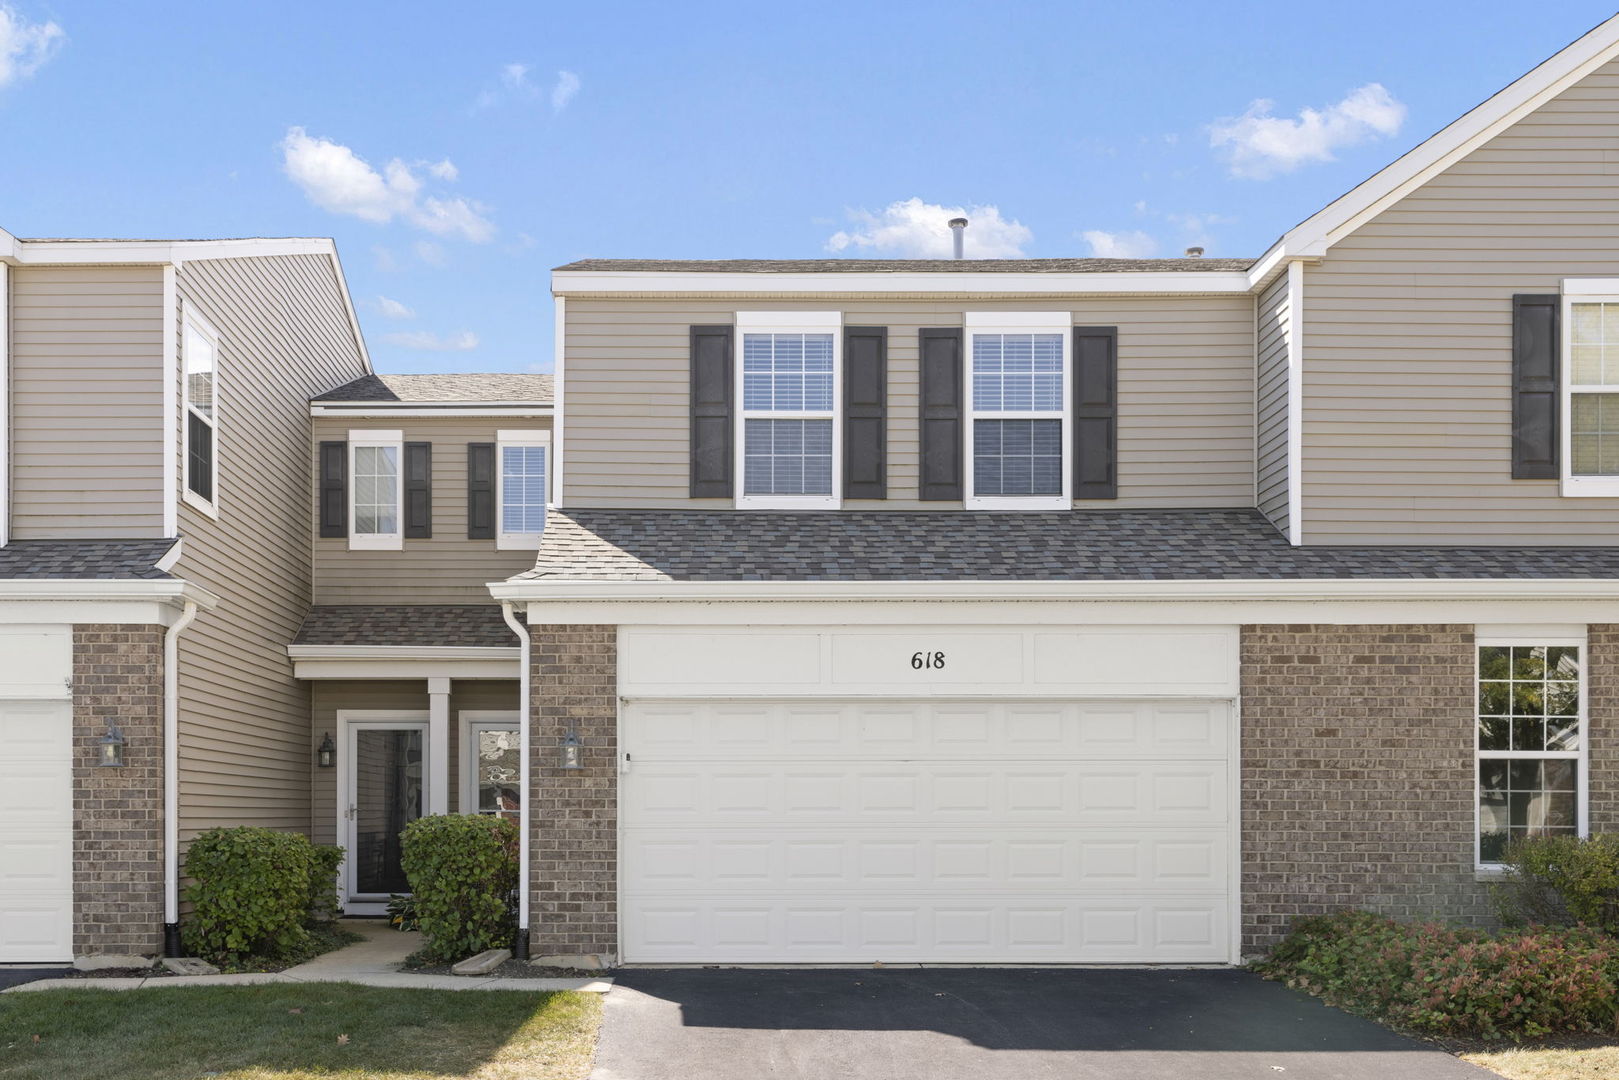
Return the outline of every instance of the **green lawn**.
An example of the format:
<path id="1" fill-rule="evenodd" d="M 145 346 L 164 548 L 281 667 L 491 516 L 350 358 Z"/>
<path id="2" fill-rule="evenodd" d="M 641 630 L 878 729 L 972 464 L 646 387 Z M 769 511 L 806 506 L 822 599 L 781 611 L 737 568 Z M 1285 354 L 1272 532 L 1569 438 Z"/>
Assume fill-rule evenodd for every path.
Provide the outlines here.
<path id="1" fill-rule="evenodd" d="M 342 983 L 248 987 L 167 987 L 115 992 L 91 987 L 0 995 L 0 1079 L 19 1080 L 191 1080 L 204 1077 L 244 1080 L 582 1080 L 590 1069 L 601 1006 L 599 994 L 379 989 Z"/>

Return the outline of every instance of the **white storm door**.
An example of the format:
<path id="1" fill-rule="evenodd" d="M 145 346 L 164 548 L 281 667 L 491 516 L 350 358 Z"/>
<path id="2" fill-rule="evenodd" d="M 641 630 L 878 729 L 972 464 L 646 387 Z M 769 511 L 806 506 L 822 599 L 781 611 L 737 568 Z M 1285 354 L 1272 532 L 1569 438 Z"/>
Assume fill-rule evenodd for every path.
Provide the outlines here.
<path id="1" fill-rule="evenodd" d="M 344 868 L 347 910 L 364 913 L 380 909 L 391 894 L 410 892 L 400 861 L 400 833 L 406 825 L 425 814 L 425 783 L 428 767 L 426 721 L 376 720 L 364 721 L 346 720 L 340 796 L 340 813 L 346 853 Z"/>

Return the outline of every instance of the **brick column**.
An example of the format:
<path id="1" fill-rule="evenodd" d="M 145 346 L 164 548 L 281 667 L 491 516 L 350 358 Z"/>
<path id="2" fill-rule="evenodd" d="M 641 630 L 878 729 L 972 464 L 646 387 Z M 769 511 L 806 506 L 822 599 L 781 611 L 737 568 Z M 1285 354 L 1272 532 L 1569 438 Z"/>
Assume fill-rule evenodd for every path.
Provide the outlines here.
<path id="1" fill-rule="evenodd" d="M 1475 710 L 1472 626 L 1346 626 L 1268 625 L 1242 628 L 1242 872 L 1244 952 L 1260 951 L 1279 941 L 1294 918 L 1355 906 L 1405 918 L 1439 918 L 1481 923 L 1491 916 L 1485 887 L 1474 881 Z"/>
<path id="2" fill-rule="evenodd" d="M 618 953 L 616 895 L 618 758 L 617 743 L 617 628 L 611 625 L 535 626 L 531 631 L 531 792 L 531 954 L 534 958 L 594 954 L 613 957 Z M 568 771 L 558 767 L 561 740 L 569 730 L 575 731 L 581 743 L 582 768 Z"/>
<path id="3" fill-rule="evenodd" d="M 74 955 L 156 955 L 161 951 L 163 914 L 163 628 L 159 626 L 83 624 L 73 628 Z M 126 739 L 124 767 L 97 767 L 101 742 L 109 720 L 114 720 Z"/>
<path id="4" fill-rule="evenodd" d="M 1593 624 L 1588 626 L 1588 652 L 1587 663 L 1589 758 L 1589 799 L 1590 827 L 1592 832 L 1619 832 L 1619 624 Z"/>

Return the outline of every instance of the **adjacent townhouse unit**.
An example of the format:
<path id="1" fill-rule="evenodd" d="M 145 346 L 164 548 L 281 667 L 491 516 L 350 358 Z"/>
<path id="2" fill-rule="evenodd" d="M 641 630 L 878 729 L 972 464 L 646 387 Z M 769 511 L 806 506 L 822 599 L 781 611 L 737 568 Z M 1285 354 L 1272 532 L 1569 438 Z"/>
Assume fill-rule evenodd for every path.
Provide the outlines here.
<path id="1" fill-rule="evenodd" d="M 370 370 L 330 244 L 314 241 L 113 244 L 0 239 L 6 286 L 5 529 L 0 574 L 0 962 L 163 948 L 187 837 L 209 824 L 262 823 L 344 843 L 343 900 L 364 914 L 401 889 L 397 829 L 425 812 L 510 814 L 524 829 L 519 948 L 528 956 L 633 963 L 1226 963 L 1265 949 L 1296 916 L 1356 905 L 1403 916 L 1488 920 L 1488 882 L 1513 837 L 1619 829 L 1619 398 L 1619 19 L 1604 24 L 1289 232 L 1256 260 L 583 261 L 555 270 L 556 376 L 385 376 Z"/>

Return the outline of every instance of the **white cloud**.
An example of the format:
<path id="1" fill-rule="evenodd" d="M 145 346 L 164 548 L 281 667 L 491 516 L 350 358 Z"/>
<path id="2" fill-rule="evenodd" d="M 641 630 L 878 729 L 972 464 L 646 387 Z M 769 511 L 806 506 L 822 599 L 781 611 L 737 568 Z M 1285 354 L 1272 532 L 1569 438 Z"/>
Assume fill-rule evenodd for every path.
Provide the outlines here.
<path id="1" fill-rule="evenodd" d="M 477 348 L 479 344 L 478 334 L 471 331 L 464 331 L 444 337 L 429 331 L 392 332 L 383 336 L 383 340 L 389 344 L 414 351 L 447 352 L 469 351 Z"/>
<path id="2" fill-rule="evenodd" d="M 1114 233 L 1100 230 L 1087 230 L 1082 233 L 1082 238 L 1090 245 L 1092 257 L 1109 258 L 1149 258 L 1157 252 L 1157 242 L 1147 233 L 1140 231 L 1118 232 Z"/>
<path id="3" fill-rule="evenodd" d="M 65 31 L 55 22 L 29 23 L 9 5 L 0 5 L 0 89 L 29 77 L 53 57 L 66 39 Z"/>
<path id="4" fill-rule="evenodd" d="M 290 128 L 281 143 L 284 170 L 313 203 L 331 212 L 350 215 L 380 225 L 398 219 L 438 236 L 457 237 L 479 243 L 490 241 L 496 231 L 478 203 L 465 198 L 424 195 L 422 179 L 402 159 L 391 159 L 379 172 L 348 147 L 325 138 L 309 136 L 302 127 Z M 452 180 L 459 174 L 452 163 L 447 160 L 426 166 L 426 172 L 439 180 Z"/>
<path id="5" fill-rule="evenodd" d="M 1210 128 L 1210 146 L 1224 153 L 1232 176 L 1259 180 L 1293 171 L 1305 163 L 1332 161 L 1337 150 L 1378 138 L 1391 137 L 1400 131 L 1408 110 L 1379 83 L 1369 83 L 1352 91 L 1340 101 L 1321 109 L 1303 108 L 1296 118 L 1272 116 L 1273 100 L 1255 100 L 1242 116 L 1217 120 Z"/>
<path id="6" fill-rule="evenodd" d="M 825 242 L 828 251 L 915 258 L 950 258 L 953 253 L 953 237 L 947 221 L 955 217 L 967 217 L 970 222 L 963 241 L 967 258 L 1014 258 L 1023 256 L 1025 246 L 1032 241 L 1032 231 L 1015 220 L 1004 219 L 996 206 L 949 207 L 925 203 L 917 197 L 892 203 L 880 211 L 850 210 L 847 216 L 855 223 L 852 228 L 835 233 Z"/>
<path id="7" fill-rule="evenodd" d="M 448 158 L 435 163 L 426 163 L 427 171 L 433 176 L 447 182 L 453 182 L 459 179 L 459 170 Z"/>
<path id="8" fill-rule="evenodd" d="M 528 66 L 520 63 L 508 63 L 501 69 L 500 78 L 502 85 L 511 90 L 533 90 L 532 85 L 527 81 Z"/>
<path id="9" fill-rule="evenodd" d="M 414 253 L 422 262 L 435 267 L 441 267 L 447 264 L 448 260 L 447 255 L 442 246 L 432 241 L 420 240 L 413 245 L 412 249 Z"/>
<path id="10" fill-rule="evenodd" d="M 580 90 L 581 80 L 577 74 L 566 70 L 558 71 L 558 76 L 550 95 L 550 101 L 553 112 L 559 113 L 567 106 Z"/>
<path id="11" fill-rule="evenodd" d="M 376 301 L 379 310 L 387 318 L 399 320 L 406 320 L 414 318 L 416 313 L 409 307 L 403 303 L 385 296 L 379 295 Z"/>

